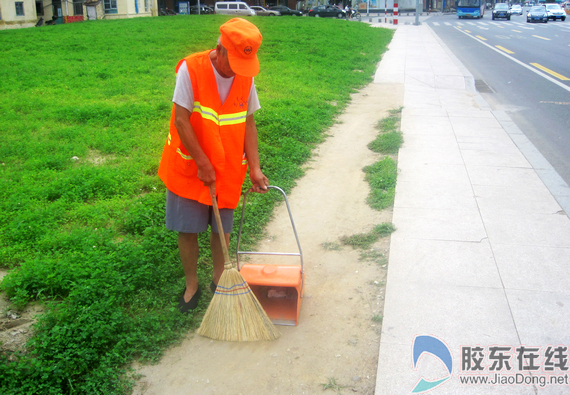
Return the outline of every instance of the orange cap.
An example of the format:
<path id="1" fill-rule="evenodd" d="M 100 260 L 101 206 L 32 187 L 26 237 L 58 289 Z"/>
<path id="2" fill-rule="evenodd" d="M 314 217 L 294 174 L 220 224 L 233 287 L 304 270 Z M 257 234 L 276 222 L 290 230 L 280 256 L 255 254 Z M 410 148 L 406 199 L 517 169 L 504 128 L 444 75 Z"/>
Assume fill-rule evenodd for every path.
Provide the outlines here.
<path id="1" fill-rule="evenodd" d="M 255 25 L 241 18 L 234 18 L 220 26 L 221 36 L 221 44 L 226 48 L 231 69 L 235 74 L 247 77 L 255 77 L 259 72 L 259 63 L 257 53 L 259 47 L 262 41 L 262 35 Z"/>

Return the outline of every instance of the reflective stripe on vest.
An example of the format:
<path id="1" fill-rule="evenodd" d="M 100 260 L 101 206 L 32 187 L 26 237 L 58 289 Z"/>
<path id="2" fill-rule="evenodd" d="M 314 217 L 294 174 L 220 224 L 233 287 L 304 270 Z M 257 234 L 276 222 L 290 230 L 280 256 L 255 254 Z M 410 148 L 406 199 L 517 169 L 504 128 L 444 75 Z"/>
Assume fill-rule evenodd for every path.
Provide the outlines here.
<path id="1" fill-rule="evenodd" d="M 193 158 L 189 155 L 187 155 L 183 154 L 179 147 L 176 151 L 183 159 L 188 160 L 192 160 Z M 168 145 L 171 145 L 172 137 L 170 132 L 169 131 L 167 142 Z"/>
<path id="2" fill-rule="evenodd" d="M 247 111 L 244 111 L 232 114 L 224 114 L 220 115 L 212 109 L 201 105 L 198 101 L 194 102 L 193 111 L 199 113 L 203 118 L 211 121 L 215 123 L 216 125 L 221 126 L 233 125 L 246 122 L 247 115 Z M 190 160 L 194 159 L 189 155 L 185 155 L 178 147 L 176 151 L 184 160 Z M 171 143 L 172 137 L 170 133 L 168 135 L 168 145 L 172 144 Z M 242 161 L 242 165 L 248 164 L 244 154 L 244 158 Z"/>
<path id="3" fill-rule="evenodd" d="M 238 112 L 238 113 L 220 115 L 212 109 L 201 105 L 200 102 L 195 101 L 193 107 L 193 111 L 198 113 L 205 119 L 209 120 L 213 122 L 219 126 L 224 126 L 237 124 L 246 122 L 247 115 L 247 111 Z"/>

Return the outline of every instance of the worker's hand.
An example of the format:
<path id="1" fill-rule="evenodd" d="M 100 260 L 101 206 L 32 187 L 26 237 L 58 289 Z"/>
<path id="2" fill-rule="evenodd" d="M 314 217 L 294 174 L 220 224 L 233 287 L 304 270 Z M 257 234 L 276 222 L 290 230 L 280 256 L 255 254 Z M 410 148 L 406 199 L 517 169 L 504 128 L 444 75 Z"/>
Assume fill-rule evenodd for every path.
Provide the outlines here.
<path id="1" fill-rule="evenodd" d="M 256 170 L 252 171 L 250 168 L 250 178 L 252 183 L 252 187 L 249 191 L 251 192 L 264 193 L 268 192 L 268 188 L 269 184 L 268 179 L 262 172 L 261 170 Z"/>
<path id="2" fill-rule="evenodd" d="M 197 175 L 200 181 L 202 181 L 205 186 L 215 185 L 216 179 L 216 175 L 215 170 L 211 163 L 208 161 L 198 166 L 198 171 Z"/>

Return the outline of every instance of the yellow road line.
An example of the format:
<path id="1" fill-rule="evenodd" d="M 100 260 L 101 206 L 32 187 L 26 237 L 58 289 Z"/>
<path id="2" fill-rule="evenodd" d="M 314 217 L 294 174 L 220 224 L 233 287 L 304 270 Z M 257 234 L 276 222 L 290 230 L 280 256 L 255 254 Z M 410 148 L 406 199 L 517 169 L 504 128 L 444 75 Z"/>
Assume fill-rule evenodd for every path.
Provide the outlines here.
<path id="1" fill-rule="evenodd" d="M 537 63 L 529 63 L 533 66 L 557 78 L 564 81 L 570 80 L 570 78 L 568 78 L 549 69 Z"/>
<path id="2" fill-rule="evenodd" d="M 476 37 L 482 40 L 486 41 L 488 40 L 478 35 L 476 35 Z"/>
<path id="3" fill-rule="evenodd" d="M 464 30 L 465 32 L 470 33 L 472 32 L 468 30 Z"/>
<path id="4" fill-rule="evenodd" d="M 514 30 L 512 30 L 513 32 L 522 33 L 522 31 Z"/>
<path id="5" fill-rule="evenodd" d="M 540 37 L 542 36 L 533 35 L 533 37 L 539 38 L 541 39 L 550 41 L 550 39 L 548 38 Z"/>
<path id="6" fill-rule="evenodd" d="M 497 45 L 495 47 L 509 54 L 513 54 L 515 53 L 501 46 Z"/>

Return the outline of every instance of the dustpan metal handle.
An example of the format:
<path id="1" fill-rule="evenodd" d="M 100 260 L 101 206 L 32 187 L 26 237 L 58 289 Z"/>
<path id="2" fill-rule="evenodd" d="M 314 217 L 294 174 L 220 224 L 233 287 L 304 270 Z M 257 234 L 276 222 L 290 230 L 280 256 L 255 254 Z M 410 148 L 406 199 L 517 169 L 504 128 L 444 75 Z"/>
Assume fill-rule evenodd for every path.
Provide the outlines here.
<path id="1" fill-rule="evenodd" d="M 244 193 L 244 196 L 242 208 L 242 212 L 238 234 L 237 240 L 236 257 L 236 262 L 237 270 L 240 271 L 239 258 L 240 254 L 249 255 L 275 255 L 298 256 L 300 257 L 301 267 L 301 273 L 304 273 L 304 267 L 302 251 L 292 215 L 289 203 L 286 195 L 284 191 L 280 188 L 276 186 L 268 186 L 268 188 L 273 189 L 280 191 L 284 198 L 287 208 L 292 227 L 295 237 L 296 241 L 299 251 L 298 253 L 290 253 L 268 252 L 262 252 L 240 251 L 239 248 L 243 224 L 243 220 L 245 215 L 245 211 L 246 207 L 247 197 L 249 190 Z"/>

